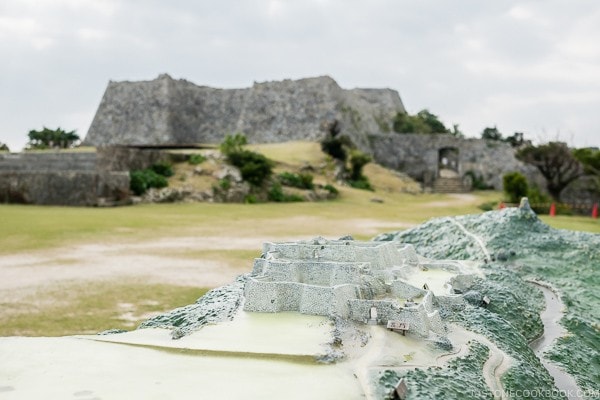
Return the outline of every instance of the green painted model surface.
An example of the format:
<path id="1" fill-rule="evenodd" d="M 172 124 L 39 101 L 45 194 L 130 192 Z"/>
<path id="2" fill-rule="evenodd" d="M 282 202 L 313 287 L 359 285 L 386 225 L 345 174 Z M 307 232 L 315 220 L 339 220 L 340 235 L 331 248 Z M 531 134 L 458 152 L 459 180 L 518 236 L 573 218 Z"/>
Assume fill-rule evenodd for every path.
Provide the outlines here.
<path id="1" fill-rule="evenodd" d="M 540 289 L 527 281 L 542 281 L 556 290 L 565 306 L 565 313 L 560 323 L 568 333 L 560 337 L 543 355 L 575 377 L 581 398 L 592 398 L 597 392 L 600 379 L 600 298 L 597 291 L 600 285 L 600 234 L 554 229 L 543 223 L 524 201 L 521 207 L 489 212 L 483 214 L 433 219 L 413 229 L 380 235 L 374 240 L 393 240 L 414 245 L 418 253 L 428 258 L 439 259 L 480 260 L 486 276 L 475 283 L 465 295 L 465 299 L 473 298 L 472 305 L 460 310 L 448 309 L 447 317 L 470 330 L 483 334 L 516 361 L 502 377 L 505 396 L 517 393 L 522 397 L 562 398 L 559 379 L 554 382 L 540 361 L 529 347 L 529 343 L 544 333 L 540 313 L 544 308 L 544 300 Z M 434 379 L 435 371 L 425 370 L 417 374 L 413 373 L 405 375 L 410 387 L 417 387 L 413 380 Z M 486 295 L 491 301 L 487 308 L 478 307 L 477 302 Z M 471 380 L 456 378 L 464 383 L 468 394 Z M 436 380 L 436 385 L 453 385 Z"/>

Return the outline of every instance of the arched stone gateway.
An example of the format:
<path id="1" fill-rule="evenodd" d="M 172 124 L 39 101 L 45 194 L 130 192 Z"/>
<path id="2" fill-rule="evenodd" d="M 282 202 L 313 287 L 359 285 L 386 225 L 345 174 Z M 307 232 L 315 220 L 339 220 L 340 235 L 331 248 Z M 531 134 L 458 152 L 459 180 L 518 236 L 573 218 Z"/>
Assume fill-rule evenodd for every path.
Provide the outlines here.
<path id="1" fill-rule="evenodd" d="M 471 187 L 471 182 L 465 182 L 463 178 L 461 178 L 461 169 L 459 148 L 451 146 L 447 146 L 439 149 L 438 152 L 438 161 L 436 178 L 433 186 L 434 192 L 456 193 L 469 191 Z"/>
<path id="2" fill-rule="evenodd" d="M 460 168 L 459 167 L 459 149 L 455 147 L 445 147 L 438 150 L 438 177 L 445 178 L 455 178 L 459 177 Z"/>

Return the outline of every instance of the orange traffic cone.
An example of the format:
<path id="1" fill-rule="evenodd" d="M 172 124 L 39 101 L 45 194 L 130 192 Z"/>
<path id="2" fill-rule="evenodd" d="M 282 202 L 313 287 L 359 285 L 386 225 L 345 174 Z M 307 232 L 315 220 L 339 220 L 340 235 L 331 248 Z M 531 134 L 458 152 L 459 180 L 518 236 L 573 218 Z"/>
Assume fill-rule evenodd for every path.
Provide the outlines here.
<path id="1" fill-rule="evenodd" d="M 555 203 L 552 203 L 550 207 L 549 213 L 550 217 L 551 215 L 552 217 L 556 215 L 556 207 Z"/>
<path id="2" fill-rule="evenodd" d="M 506 207 L 504 202 L 500 202 L 498 206 L 498 209 L 504 209 Z"/>
<path id="3" fill-rule="evenodd" d="M 598 203 L 595 203 L 592 210 L 592 218 L 597 219 L 598 217 Z"/>

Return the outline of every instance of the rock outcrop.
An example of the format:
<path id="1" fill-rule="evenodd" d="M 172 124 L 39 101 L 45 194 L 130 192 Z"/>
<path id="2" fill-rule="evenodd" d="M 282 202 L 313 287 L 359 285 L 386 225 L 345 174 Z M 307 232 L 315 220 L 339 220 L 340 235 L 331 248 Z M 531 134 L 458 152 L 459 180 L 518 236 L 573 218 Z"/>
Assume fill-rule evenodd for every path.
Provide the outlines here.
<path id="1" fill-rule="evenodd" d="M 152 81 L 134 82 L 110 82 L 84 142 L 85 145 L 186 145 L 198 143 L 219 143 L 227 133 L 243 132 L 251 143 L 283 142 L 293 140 L 319 140 L 323 135 L 324 127 L 336 119 L 340 122 L 344 133 L 349 136 L 361 147 L 367 146 L 367 134 L 390 130 L 389 123 L 397 112 L 405 110 L 398 93 L 390 89 L 343 89 L 331 78 L 326 76 L 296 80 L 256 83 L 251 88 L 239 89 L 220 89 L 196 85 L 186 80 L 175 80 L 165 74 Z"/>

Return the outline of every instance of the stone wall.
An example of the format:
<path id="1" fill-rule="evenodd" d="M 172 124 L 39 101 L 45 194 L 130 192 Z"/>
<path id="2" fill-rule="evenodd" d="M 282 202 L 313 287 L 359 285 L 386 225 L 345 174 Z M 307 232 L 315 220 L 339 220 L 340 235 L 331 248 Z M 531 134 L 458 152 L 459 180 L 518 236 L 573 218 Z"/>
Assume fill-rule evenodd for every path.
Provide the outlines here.
<path id="1" fill-rule="evenodd" d="M 53 152 L 6 153 L 0 155 L 0 202 L 46 205 L 94 206 L 124 200 L 129 196 L 129 172 L 101 169 L 97 168 L 99 156 L 94 152 L 73 152 L 57 151 Z"/>
<path id="2" fill-rule="evenodd" d="M 15 203 L 45 205 L 101 206 L 104 202 L 123 200 L 128 197 L 129 187 L 129 173 L 123 172 L 67 171 L 7 171 L 0 173 L 0 203 Z"/>
<path id="3" fill-rule="evenodd" d="M 458 148 L 458 173 L 461 178 L 470 170 L 482 177 L 485 182 L 498 190 L 502 190 L 502 177 L 505 173 L 516 171 L 523 173 L 530 180 L 543 187 L 544 180 L 536 169 L 517 160 L 514 155 L 514 150 L 508 143 L 478 139 L 464 139 L 446 135 L 396 134 L 369 134 L 369 147 L 364 149 L 371 153 L 377 162 L 389 168 L 403 171 L 413 178 L 421 182 L 431 182 L 439 175 L 439 150 L 446 148 Z"/>
<path id="4" fill-rule="evenodd" d="M 97 148 L 97 159 L 96 168 L 107 171 L 127 171 L 147 168 L 159 162 L 169 162 L 170 155 L 164 150 L 148 148 L 140 148 L 120 146 L 102 146 Z"/>
<path id="5" fill-rule="evenodd" d="M 251 143 L 283 142 L 293 140 L 320 140 L 324 133 L 324 125 L 338 119 L 344 133 L 352 138 L 360 147 L 368 146 L 366 134 L 390 130 L 390 121 L 397 112 L 405 110 L 397 91 L 389 89 L 343 89 L 331 78 L 326 76 L 296 80 L 256 83 L 251 88 L 239 89 L 221 89 L 199 86 L 185 80 L 175 80 L 167 75 L 161 75 L 156 80 L 140 82 L 110 82 L 84 141 L 85 145 L 140 145 L 220 143 L 227 133 L 243 132 Z"/>
<path id="6" fill-rule="evenodd" d="M 9 171 L 13 172 L 18 171 L 38 172 L 59 171 L 96 171 L 97 154 L 94 152 L 83 152 L 45 151 L 43 152 L 5 153 L 0 153 L 0 172 Z"/>

